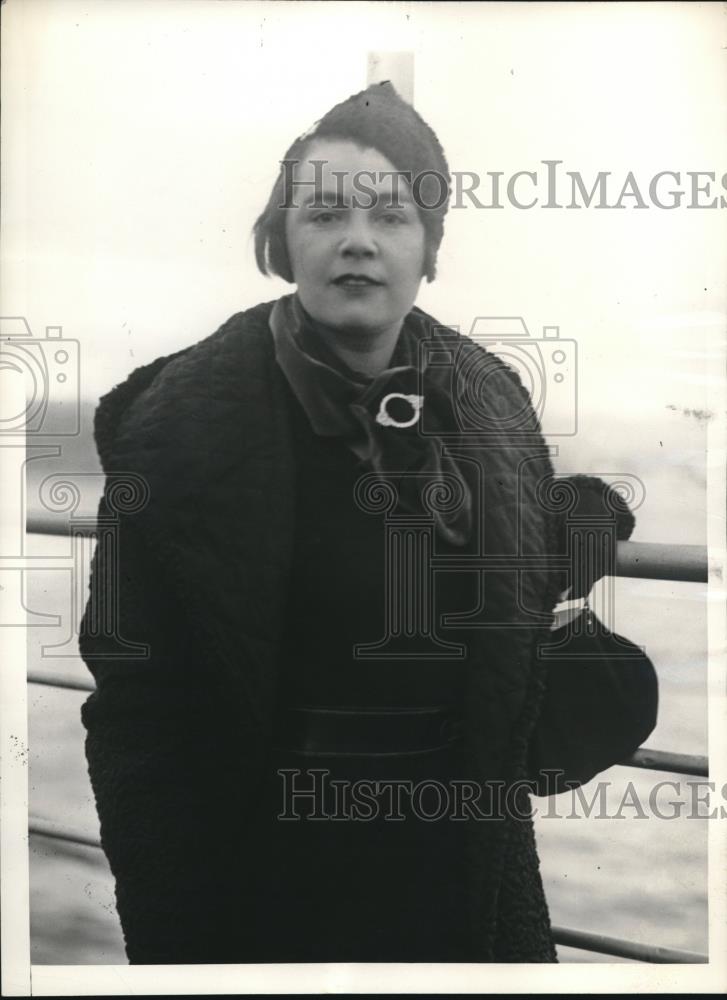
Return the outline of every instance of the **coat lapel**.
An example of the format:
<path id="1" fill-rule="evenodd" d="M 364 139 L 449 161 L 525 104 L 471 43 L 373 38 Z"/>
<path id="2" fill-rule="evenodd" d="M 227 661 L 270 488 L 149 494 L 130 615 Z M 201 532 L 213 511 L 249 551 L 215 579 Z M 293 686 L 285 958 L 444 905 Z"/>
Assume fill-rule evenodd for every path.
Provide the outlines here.
<path id="1" fill-rule="evenodd" d="M 169 585 L 177 594 L 184 616 L 194 635 L 205 683 L 218 684 L 224 698 L 237 697 L 247 723 L 266 733 L 275 690 L 275 662 L 289 574 L 294 524 L 294 474 L 283 377 L 275 362 L 267 319 L 269 303 L 232 317 L 219 331 L 199 344 L 136 371 L 129 381 L 101 401 L 96 422 L 97 441 L 105 472 L 133 472 L 147 480 L 150 500 L 144 509 L 133 516 Z"/>

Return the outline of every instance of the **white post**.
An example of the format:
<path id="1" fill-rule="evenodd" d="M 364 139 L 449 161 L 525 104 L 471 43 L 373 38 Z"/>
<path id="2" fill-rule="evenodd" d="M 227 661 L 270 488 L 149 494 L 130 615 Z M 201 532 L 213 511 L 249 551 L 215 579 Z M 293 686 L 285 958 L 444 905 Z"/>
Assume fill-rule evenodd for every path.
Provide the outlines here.
<path id="1" fill-rule="evenodd" d="M 413 105 L 414 91 L 414 53 L 410 51 L 396 52 L 376 52 L 368 53 L 367 86 L 389 80 L 401 97 L 409 103 Z"/>

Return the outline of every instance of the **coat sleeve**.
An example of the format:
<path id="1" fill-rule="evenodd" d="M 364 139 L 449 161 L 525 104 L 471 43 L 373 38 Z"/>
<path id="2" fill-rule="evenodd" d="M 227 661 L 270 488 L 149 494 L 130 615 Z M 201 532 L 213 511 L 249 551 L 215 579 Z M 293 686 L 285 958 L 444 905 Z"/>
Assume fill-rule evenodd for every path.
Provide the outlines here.
<path id="1" fill-rule="evenodd" d="M 256 791 L 245 778 L 251 762 L 239 724 L 225 716 L 224 699 L 212 696 L 213 685 L 200 673 L 180 609 L 174 602 L 162 570 L 149 553 L 130 516 L 121 521 L 118 537 L 118 584 L 112 585 L 114 560 L 105 546 L 97 545 L 92 564 L 90 594 L 80 630 L 80 651 L 98 686 L 82 707 L 86 755 L 100 822 L 102 844 L 116 882 L 117 906 L 130 963 L 238 962 L 245 934 L 243 901 L 246 873 L 252 862 L 244 846 L 251 833 L 251 804 Z M 104 619 L 110 598 L 117 601 L 119 631 L 124 640 L 148 645 L 146 656 L 122 657 L 115 637 L 101 634 L 96 624 Z"/>
<path id="2" fill-rule="evenodd" d="M 598 621 L 599 629 L 595 635 L 570 633 L 567 657 L 561 652 L 553 658 L 544 657 L 546 682 L 540 717 L 531 738 L 529 753 L 529 772 L 537 795 L 553 794 L 584 784 L 601 772 L 628 757 L 647 739 L 657 724 L 658 682 L 653 664 L 641 649 L 623 637 L 610 632 Z M 570 625 L 553 631 L 548 646 L 555 647 L 568 637 Z"/>

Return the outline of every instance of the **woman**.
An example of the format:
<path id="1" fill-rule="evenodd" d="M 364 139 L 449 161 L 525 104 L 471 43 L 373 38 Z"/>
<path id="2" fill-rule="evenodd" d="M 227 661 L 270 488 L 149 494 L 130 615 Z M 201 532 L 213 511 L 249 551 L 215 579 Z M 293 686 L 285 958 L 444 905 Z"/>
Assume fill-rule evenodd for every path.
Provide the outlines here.
<path id="1" fill-rule="evenodd" d="M 118 591 L 109 592 L 114 553 L 97 546 L 80 648 L 98 686 L 83 708 L 88 762 L 129 958 L 134 963 L 309 961 L 555 961 L 555 952 L 538 868 L 527 783 L 541 795 L 588 780 L 638 747 L 655 725 L 656 681 L 650 661 L 625 639 L 550 628 L 563 579 L 565 522 L 554 496 L 551 463 L 528 398 L 508 366 L 413 306 L 423 277 L 433 280 L 445 213 L 448 166 L 439 142 L 417 113 L 385 83 L 342 102 L 292 145 L 255 232 L 258 264 L 296 285 L 296 293 L 236 314 L 208 339 L 137 370 L 100 402 L 94 430 L 108 485 L 98 515 L 117 532 Z M 567 484 L 577 512 L 610 518 L 617 537 L 628 537 L 634 520 L 602 482 L 576 478 Z M 119 504 L 115 484 L 125 476 L 144 488 L 136 514 Z M 110 600 L 118 610 L 118 628 L 101 628 Z M 598 571 L 575 586 L 585 596 Z"/>

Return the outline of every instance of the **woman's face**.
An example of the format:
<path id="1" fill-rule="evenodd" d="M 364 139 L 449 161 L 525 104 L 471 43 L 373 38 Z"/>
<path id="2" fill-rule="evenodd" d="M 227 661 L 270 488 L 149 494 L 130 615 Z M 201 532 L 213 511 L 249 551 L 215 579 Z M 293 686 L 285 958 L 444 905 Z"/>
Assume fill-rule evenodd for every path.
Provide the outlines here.
<path id="1" fill-rule="evenodd" d="M 414 304 L 423 275 L 425 251 L 425 230 L 405 180 L 392 181 L 393 164 L 376 149 L 361 149 L 349 140 L 315 140 L 295 168 L 292 207 L 286 210 L 286 236 L 288 253 L 300 300 L 308 313 L 319 322 L 342 332 L 374 335 L 397 329 Z M 314 166 L 313 160 L 324 161 L 323 166 Z"/>

